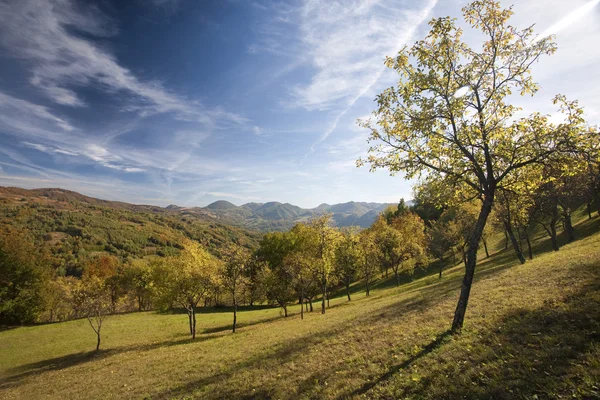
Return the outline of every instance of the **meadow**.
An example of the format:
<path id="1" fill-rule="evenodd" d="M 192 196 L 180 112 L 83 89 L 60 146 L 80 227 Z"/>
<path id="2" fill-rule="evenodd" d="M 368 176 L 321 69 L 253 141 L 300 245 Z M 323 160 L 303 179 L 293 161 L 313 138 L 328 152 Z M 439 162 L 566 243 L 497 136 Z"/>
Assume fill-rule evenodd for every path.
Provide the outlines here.
<path id="1" fill-rule="evenodd" d="M 597 398 L 600 394 L 600 276 L 600 218 L 581 219 L 576 228 L 580 238 L 557 252 L 549 252 L 547 240 L 538 234 L 535 259 L 519 266 L 511 249 L 504 250 L 501 240 L 496 241 L 490 259 L 481 258 L 462 335 L 448 334 L 464 268 L 460 264 L 445 271 L 441 281 L 435 272 L 397 287 L 388 280 L 380 279 L 368 298 L 360 289 L 360 281 L 353 286 L 353 299 L 349 303 L 342 294 L 332 300 L 326 314 L 308 313 L 300 321 L 298 305 L 290 307 L 290 316 L 284 319 L 280 309 L 263 306 L 242 308 L 238 315 L 239 329 L 235 335 L 230 332 L 231 312 L 226 309 L 204 308 L 198 316 L 199 336 L 190 341 L 186 315 L 145 312 L 110 316 L 104 325 L 102 350 L 94 352 L 95 337 L 86 319 L 11 329 L 0 332 L 0 397 L 7 399 L 28 398 L 153 398 L 417 398 L 428 399 L 451 398 Z"/>

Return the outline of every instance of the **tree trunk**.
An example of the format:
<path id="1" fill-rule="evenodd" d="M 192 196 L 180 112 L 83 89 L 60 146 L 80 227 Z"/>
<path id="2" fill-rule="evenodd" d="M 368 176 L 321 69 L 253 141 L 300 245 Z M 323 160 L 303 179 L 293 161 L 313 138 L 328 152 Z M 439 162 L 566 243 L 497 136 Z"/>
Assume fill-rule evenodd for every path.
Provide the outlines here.
<path id="1" fill-rule="evenodd" d="M 313 306 L 312 298 L 310 298 L 309 301 L 310 308 L 310 312 L 313 312 L 314 311 Z"/>
<path id="2" fill-rule="evenodd" d="M 462 329 L 463 325 L 476 266 L 478 245 L 480 240 L 493 204 L 494 194 L 493 188 L 490 192 L 485 195 L 476 225 L 470 237 L 467 258 L 467 265 L 465 269 L 465 273 L 461 287 L 460 295 L 455 312 L 451 330 L 456 333 Z"/>
<path id="3" fill-rule="evenodd" d="M 443 267 L 443 263 L 441 259 L 440 261 L 439 274 L 439 278 L 441 281 L 442 277 Z"/>
<path id="4" fill-rule="evenodd" d="M 591 202 L 588 201 L 587 204 L 587 209 L 588 219 L 591 220 L 592 218 L 592 206 Z"/>
<path id="5" fill-rule="evenodd" d="M 285 304 L 283 307 L 284 313 L 284 317 L 288 317 L 288 312 L 287 307 Z"/>
<path id="6" fill-rule="evenodd" d="M 513 232 L 512 227 L 509 221 L 505 219 L 503 222 L 504 224 L 505 230 L 512 243 L 515 253 L 521 264 L 525 264 L 525 259 L 523 255 L 519 244 Z"/>
<path id="7" fill-rule="evenodd" d="M 527 227 L 525 227 L 524 226 L 523 231 L 528 248 L 528 256 L 531 261 L 533 258 L 532 248 L 530 240 L 530 238 Z"/>
<path id="8" fill-rule="evenodd" d="M 398 268 L 393 268 L 393 269 L 395 276 L 396 282 L 396 286 L 400 286 L 400 280 L 398 270 L 400 268 L 396 267 Z"/>
<path id="9" fill-rule="evenodd" d="M 488 249 L 487 242 L 485 238 L 482 238 L 483 246 L 484 244 L 484 249 L 486 254 L 486 258 L 489 258 L 490 256 Z"/>
<path id="10" fill-rule="evenodd" d="M 349 289 L 350 285 L 348 281 L 346 281 L 346 292 L 348 300 L 349 301 L 351 301 L 350 291 Z"/>
<path id="11" fill-rule="evenodd" d="M 549 232 L 551 239 L 552 247 L 554 251 L 559 251 L 559 248 L 557 238 L 556 227 L 556 223 L 554 220 L 550 225 L 550 232 Z"/>
<path id="12" fill-rule="evenodd" d="M 467 267 L 467 255 L 465 251 L 465 249 L 463 246 L 461 250 L 462 251 L 462 255 L 463 261 L 465 268 Z"/>
<path id="13" fill-rule="evenodd" d="M 572 223 L 571 215 L 571 211 L 570 208 L 564 208 L 563 213 L 563 217 L 565 232 L 567 236 L 567 240 L 569 243 L 575 240 L 574 229 Z"/>
<path id="14" fill-rule="evenodd" d="M 506 231 L 504 231 L 505 239 L 504 250 L 507 250 L 508 246 L 509 239 L 508 235 Z"/>
<path id="15" fill-rule="evenodd" d="M 193 326 L 193 330 L 192 339 L 195 339 L 196 335 L 196 321 L 195 306 L 192 306 L 192 312 Z"/>
<path id="16" fill-rule="evenodd" d="M 370 289 L 369 284 L 370 282 L 368 278 L 366 279 L 365 280 L 365 284 L 366 296 L 367 298 L 370 294 Z"/>
<path id="17" fill-rule="evenodd" d="M 300 303 L 301 318 L 303 321 L 304 315 L 304 304 L 303 306 L 304 292 L 303 287 L 301 288 Z"/>
<path id="18" fill-rule="evenodd" d="M 97 333 L 97 342 L 96 351 L 100 351 L 99 350 L 101 342 L 100 328 L 99 327 L 96 333 Z"/>
<path id="19" fill-rule="evenodd" d="M 305 298 L 304 303 L 305 311 L 308 312 L 309 310 L 308 300 L 306 299 Z"/>
<path id="20" fill-rule="evenodd" d="M 324 314 L 325 314 L 326 310 L 326 306 L 327 288 L 326 283 L 324 280 L 322 283 L 322 302 L 321 313 Z"/>
<path id="21" fill-rule="evenodd" d="M 236 332 L 237 314 L 237 304 L 235 294 L 235 290 L 232 297 L 233 301 L 233 320 L 232 333 L 234 333 Z"/>
<path id="22" fill-rule="evenodd" d="M 194 334 L 193 329 L 192 312 L 190 308 L 187 309 L 188 314 L 189 322 L 190 335 L 193 336 Z"/>

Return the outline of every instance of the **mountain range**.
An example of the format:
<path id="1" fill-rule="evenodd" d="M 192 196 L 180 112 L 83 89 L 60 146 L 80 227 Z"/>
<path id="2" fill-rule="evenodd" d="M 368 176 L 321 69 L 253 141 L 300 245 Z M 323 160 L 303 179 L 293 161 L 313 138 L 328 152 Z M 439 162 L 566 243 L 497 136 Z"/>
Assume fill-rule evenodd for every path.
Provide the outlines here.
<path id="1" fill-rule="evenodd" d="M 169 205 L 166 209 L 199 216 L 213 217 L 223 223 L 261 231 L 286 230 L 292 227 L 295 223 L 305 221 L 315 216 L 331 213 L 335 225 L 339 227 L 352 226 L 367 227 L 371 225 L 379 213 L 392 204 L 388 203 L 358 202 L 353 201 L 331 205 L 324 203 L 314 208 L 306 209 L 287 203 L 273 202 L 259 203 L 251 202 L 239 206 L 224 200 L 218 200 L 204 207 L 182 207 L 175 205 Z"/>

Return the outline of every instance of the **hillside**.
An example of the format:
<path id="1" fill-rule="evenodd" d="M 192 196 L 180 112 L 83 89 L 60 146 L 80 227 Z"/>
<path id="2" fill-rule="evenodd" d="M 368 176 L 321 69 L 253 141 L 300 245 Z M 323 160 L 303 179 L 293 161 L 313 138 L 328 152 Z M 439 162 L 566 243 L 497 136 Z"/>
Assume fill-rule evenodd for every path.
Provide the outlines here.
<path id="1" fill-rule="evenodd" d="M 240 242 L 251 247 L 256 245 L 261 234 L 220 223 L 210 216 L 184 212 L 176 207 L 164 208 L 155 206 L 137 205 L 96 199 L 63 189 L 44 189 L 30 190 L 2 187 L 0 191 L 0 232 L 16 229 L 31 236 L 34 241 L 48 250 L 54 268 L 60 269 L 62 273 L 77 275 L 81 272 L 81 262 L 92 255 L 103 254 L 110 254 L 122 257 L 142 257 L 156 255 L 163 256 L 177 254 L 182 238 L 187 237 L 200 241 L 209 249 L 215 250 L 232 241 Z"/>
<path id="2" fill-rule="evenodd" d="M 494 245 L 492 258 L 481 260 L 475 278 L 465 328 L 460 336 L 447 335 L 464 269 L 461 265 L 446 270 L 441 280 L 432 274 L 398 287 L 388 288 L 389 282 L 381 279 L 367 299 L 357 282 L 351 303 L 342 297 L 333 299 L 327 314 L 309 313 L 301 321 L 295 305 L 289 318 L 282 318 L 278 308 L 258 307 L 244 310 L 237 315 L 242 328 L 235 334 L 230 333 L 231 314 L 225 309 L 206 309 L 198 318 L 203 332 L 194 342 L 187 339 L 185 314 L 166 315 L 149 312 L 113 316 L 105 321 L 105 350 L 93 354 L 94 334 L 84 320 L 0 331 L 0 398 L 204 398 L 324 398 L 328 399 L 389 398 L 439 399 L 443 398 L 492 399 L 599 398 L 600 387 L 600 219 L 580 222 L 576 227 L 580 239 L 564 246 L 557 252 L 549 252 L 547 240 L 538 236 L 535 244 L 536 258 L 520 266 L 511 251 Z"/>

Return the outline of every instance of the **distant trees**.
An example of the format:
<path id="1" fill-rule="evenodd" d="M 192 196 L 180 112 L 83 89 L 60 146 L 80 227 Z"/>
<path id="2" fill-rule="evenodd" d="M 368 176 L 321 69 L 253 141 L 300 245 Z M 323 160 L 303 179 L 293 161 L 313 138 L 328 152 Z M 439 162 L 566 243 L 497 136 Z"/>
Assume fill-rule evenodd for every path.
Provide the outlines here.
<path id="1" fill-rule="evenodd" d="M 378 95 L 375 122 L 363 121 L 361 125 L 370 130 L 372 145 L 367 159 L 358 161 L 359 166 L 367 162 L 372 169 L 385 168 L 394 173 L 403 172 L 410 178 L 425 175 L 427 181 L 445 189 L 454 201 L 477 198 L 481 200 L 477 221 L 468 239 L 465 274 L 452 325 L 454 333 L 462 328 L 476 265 L 479 244 L 498 191 L 506 190 L 519 191 L 523 183 L 519 171 L 528 168 L 537 168 L 556 154 L 576 154 L 586 148 L 589 131 L 582 116 L 583 112 L 577 103 L 559 95 L 553 100 L 564 117 L 564 123 L 552 124 L 548 117 L 536 113 L 517 119 L 518 108 L 508 102 L 510 93 L 535 94 L 538 88 L 530 75 L 530 67 L 543 55 L 552 54 L 557 48 L 550 37 L 540 38 L 533 35 L 533 26 L 520 30 L 509 24 L 513 11 L 492 0 L 480 0 L 463 7 L 463 16 L 466 23 L 483 35 L 482 50 L 473 49 L 461 39 L 463 31 L 450 16 L 431 20 L 429 34 L 411 47 L 402 49 L 395 58 L 387 58 L 386 65 L 399 73 L 399 83 Z"/>

